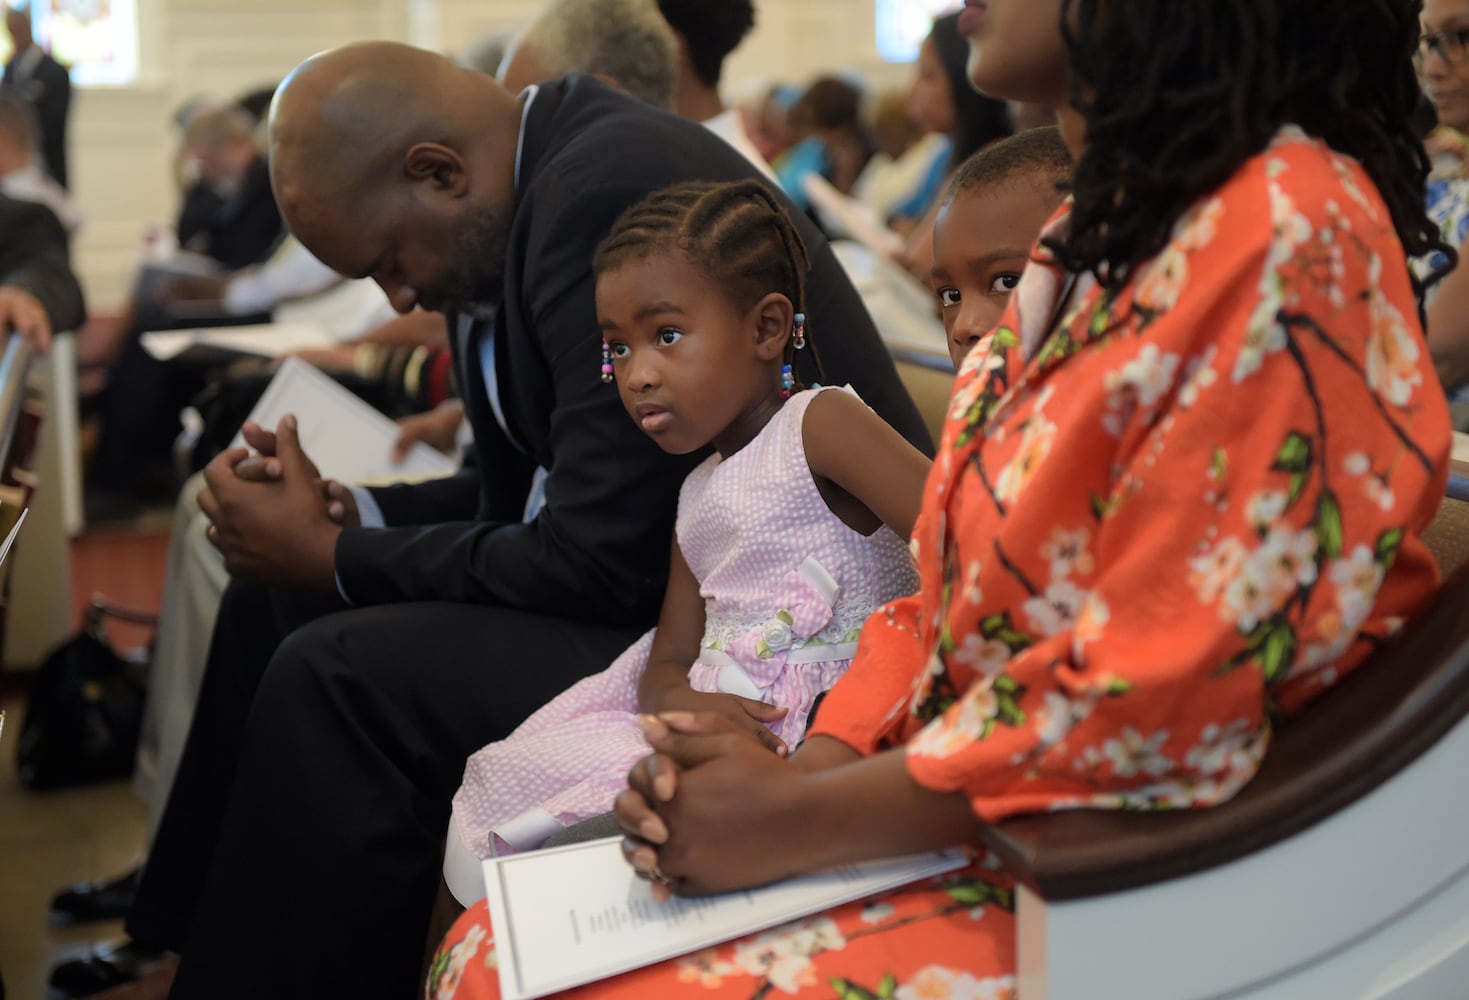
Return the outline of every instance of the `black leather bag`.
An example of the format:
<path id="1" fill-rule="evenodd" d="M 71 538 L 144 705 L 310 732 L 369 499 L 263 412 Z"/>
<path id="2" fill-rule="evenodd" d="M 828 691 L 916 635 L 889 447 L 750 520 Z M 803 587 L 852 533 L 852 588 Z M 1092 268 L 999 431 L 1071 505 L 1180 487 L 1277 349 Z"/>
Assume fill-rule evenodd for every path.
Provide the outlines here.
<path id="1" fill-rule="evenodd" d="M 17 772 L 22 785 L 33 790 L 62 788 L 127 777 L 134 769 L 144 706 L 144 686 L 138 674 L 139 666 L 118 656 L 104 639 L 100 625 L 100 613 L 91 614 L 87 626 L 48 655 L 33 679 L 17 750 Z"/>

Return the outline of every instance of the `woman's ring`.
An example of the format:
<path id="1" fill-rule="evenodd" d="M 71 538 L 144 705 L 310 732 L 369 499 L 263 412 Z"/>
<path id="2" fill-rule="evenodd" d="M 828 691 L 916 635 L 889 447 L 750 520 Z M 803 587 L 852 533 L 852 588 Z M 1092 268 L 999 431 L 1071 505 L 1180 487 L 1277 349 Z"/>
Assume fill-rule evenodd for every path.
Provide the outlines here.
<path id="1" fill-rule="evenodd" d="M 660 867 L 656 865 L 650 870 L 650 877 L 655 881 L 665 885 L 672 885 L 674 880 L 662 872 Z"/>

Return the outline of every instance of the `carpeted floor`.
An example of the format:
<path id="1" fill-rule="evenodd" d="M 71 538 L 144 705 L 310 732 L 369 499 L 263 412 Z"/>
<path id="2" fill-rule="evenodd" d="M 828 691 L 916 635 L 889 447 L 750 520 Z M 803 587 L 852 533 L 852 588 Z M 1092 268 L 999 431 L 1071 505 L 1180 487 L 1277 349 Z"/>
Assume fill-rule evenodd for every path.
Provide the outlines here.
<path id="1" fill-rule="evenodd" d="M 15 772 L 16 738 L 23 722 L 25 677 L 7 677 L 0 703 L 8 712 L 0 742 L 0 969 L 9 999 L 30 1000 L 45 997 L 47 971 L 55 963 L 85 951 L 91 941 L 111 939 L 121 933 L 117 924 L 55 929 L 47 924 L 46 913 L 51 895 L 63 885 L 120 873 L 142 853 L 146 810 L 125 782 L 61 792 L 31 793 L 20 787 Z M 111 600 L 143 610 L 156 611 L 161 597 L 167 542 L 167 518 L 154 516 L 132 524 L 88 533 L 72 543 L 72 603 L 77 621 L 94 591 L 103 593 Z M 151 629 L 119 624 L 109 626 L 109 637 L 119 648 L 144 644 L 151 638 Z"/>

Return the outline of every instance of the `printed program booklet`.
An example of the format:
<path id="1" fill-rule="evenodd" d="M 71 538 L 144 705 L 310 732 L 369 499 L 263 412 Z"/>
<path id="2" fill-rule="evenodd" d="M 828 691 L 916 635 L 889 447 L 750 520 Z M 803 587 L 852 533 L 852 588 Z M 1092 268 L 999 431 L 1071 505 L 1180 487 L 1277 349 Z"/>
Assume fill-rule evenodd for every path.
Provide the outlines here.
<path id="1" fill-rule="evenodd" d="M 529 1000 L 696 951 L 964 866 L 969 860 L 962 852 L 948 851 L 842 867 L 757 889 L 701 898 L 676 897 L 662 904 L 653 898 L 650 883 L 638 878 L 622 857 L 619 837 L 496 858 L 483 863 L 503 1000 Z"/>
<path id="2" fill-rule="evenodd" d="M 322 476 L 353 484 L 368 485 L 418 481 L 446 476 L 455 471 L 458 463 L 421 442 L 415 443 L 401 464 L 392 462 L 391 453 L 400 431 L 394 422 L 317 369 L 295 357 L 284 361 L 247 419 L 273 432 L 287 413 L 296 415 L 301 448 L 316 464 Z M 232 446 L 246 446 L 243 437 L 237 434 Z"/>

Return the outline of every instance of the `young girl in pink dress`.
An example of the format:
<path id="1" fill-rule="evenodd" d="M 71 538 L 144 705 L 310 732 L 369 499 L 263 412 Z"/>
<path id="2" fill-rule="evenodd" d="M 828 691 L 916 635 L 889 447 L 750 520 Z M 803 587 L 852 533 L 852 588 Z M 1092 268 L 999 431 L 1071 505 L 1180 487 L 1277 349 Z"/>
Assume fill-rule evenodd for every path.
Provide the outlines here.
<path id="1" fill-rule="evenodd" d="M 584 680 L 538 711 L 509 737 L 471 756 L 457 796 L 445 872 L 455 896 L 467 904 L 483 895 L 478 860 L 496 851 L 530 849 L 561 828 L 609 811 L 631 765 L 649 751 L 637 723 L 639 713 L 710 710 L 732 720 L 782 756 L 802 739 L 814 700 L 847 670 L 863 620 L 886 601 L 912 592 L 917 583 L 906 542 L 918 510 L 928 462 L 848 389 L 798 389 L 791 374 L 794 350 L 814 349 L 802 310 L 806 253 L 784 211 L 759 182 L 682 185 L 654 195 L 622 216 L 595 259 L 598 314 L 605 336 L 602 378 L 615 383 L 629 414 L 662 449 L 680 455 L 712 445 L 716 453 L 691 473 L 681 489 L 668 587 L 658 625 L 601 673 Z"/>

